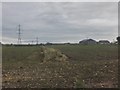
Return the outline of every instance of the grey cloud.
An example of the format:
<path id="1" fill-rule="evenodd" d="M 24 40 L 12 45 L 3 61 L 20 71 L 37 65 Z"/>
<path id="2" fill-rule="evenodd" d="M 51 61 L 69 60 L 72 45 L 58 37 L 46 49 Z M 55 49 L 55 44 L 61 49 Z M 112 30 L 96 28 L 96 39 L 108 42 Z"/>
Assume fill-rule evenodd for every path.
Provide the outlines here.
<path id="1" fill-rule="evenodd" d="M 17 38 L 17 33 L 16 35 L 17 29 L 18 28 L 16 28 L 18 24 L 21 24 L 22 32 L 22 40 L 27 39 L 29 40 L 31 38 L 40 37 L 40 41 L 51 42 L 62 42 L 62 40 L 67 42 L 68 41 L 73 42 L 73 41 L 77 42 L 80 40 L 85 38 L 89 36 L 90 37 L 97 39 L 103 39 L 105 38 L 109 40 L 113 40 L 117 35 L 117 14 L 118 16 L 117 7 L 117 3 L 108 3 L 110 2 L 98 3 L 93 2 L 87 3 L 89 2 L 85 3 L 79 2 L 80 3 L 75 2 L 71 2 L 67 3 L 67 2 L 62 3 L 58 2 L 50 2 L 48 3 L 3 3 L 3 37 L 11 37 L 15 39 Z"/>

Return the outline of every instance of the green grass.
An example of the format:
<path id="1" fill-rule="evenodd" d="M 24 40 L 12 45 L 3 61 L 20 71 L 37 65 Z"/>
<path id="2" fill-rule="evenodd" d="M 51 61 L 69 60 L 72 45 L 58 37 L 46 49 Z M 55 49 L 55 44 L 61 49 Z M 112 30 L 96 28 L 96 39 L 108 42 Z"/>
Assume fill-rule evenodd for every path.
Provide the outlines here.
<path id="1" fill-rule="evenodd" d="M 29 56 L 33 55 L 34 52 L 39 52 L 41 46 L 3 46 L 2 49 L 3 78 L 3 87 L 33 87 L 37 88 L 42 87 L 55 87 L 59 88 L 64 87 L 84 88 L 101 87 L 117 87 L 118 67 L 117 69 L 118 63 L 118 53 L 117 49 L 118 49 L 117 45 L 49 45 L 44 47 L 53 48 L 54 48 L 60 51 L 64 54 L 69 57 L 69 63 L 59 62 L 52 62 L 40 63 L 39 58 L 38 56 L 36 59 L 28 59 Z"/>
<path id="2" fill-rule="evenodd" d="M 118 47 L 114 45 L 64 45 L 58 46 L 60 45 L 56 46 L 58 45 L 54 46 L 55 45 L 49 47 L 55 48 L 60 50 L 67 55 L 75 60 L 106 60 L 113 59 L 117 59 L 118 53 L 117 51 Z"/>

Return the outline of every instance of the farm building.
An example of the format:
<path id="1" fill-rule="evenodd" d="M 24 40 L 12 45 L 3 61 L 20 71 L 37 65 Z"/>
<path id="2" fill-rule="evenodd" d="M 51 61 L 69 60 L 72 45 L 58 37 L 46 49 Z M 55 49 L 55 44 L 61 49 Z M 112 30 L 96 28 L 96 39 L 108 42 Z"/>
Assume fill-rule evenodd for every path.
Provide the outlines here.
<path id="1" fill-rule="evenodd" d="M 107 40 L 101 40 L 97 43 L 102 44 L 109 44 L 111 43 Z"/>
<path id="2" fill-rule="evenodd" d="M 91 39 L 87 39 L 80 41 L 79 44 L 87 44 L 85 45 L 90 44 L 97 44 L 97 42 L 95 40 Z"/>

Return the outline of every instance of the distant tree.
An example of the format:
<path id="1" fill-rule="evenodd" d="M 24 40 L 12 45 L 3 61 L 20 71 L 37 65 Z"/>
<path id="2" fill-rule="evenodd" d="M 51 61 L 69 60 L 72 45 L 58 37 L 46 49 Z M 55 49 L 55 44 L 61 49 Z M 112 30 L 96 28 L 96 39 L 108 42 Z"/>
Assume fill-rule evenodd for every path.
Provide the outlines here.
<path id="1" fill-rule="evenodd" d="M 52 43 L 48 42 L 47 41 L 46 45 L 52 45 Z"/>
<path id="2" fill-rule="evenodd" d="M 118 44 L 120 44 L 120 36 L 117 37 Z"/>
<path id="3" fill-rule="evenodd" d="M 11 43 L 10 45 L 12 46 L 14 44 Z"/>

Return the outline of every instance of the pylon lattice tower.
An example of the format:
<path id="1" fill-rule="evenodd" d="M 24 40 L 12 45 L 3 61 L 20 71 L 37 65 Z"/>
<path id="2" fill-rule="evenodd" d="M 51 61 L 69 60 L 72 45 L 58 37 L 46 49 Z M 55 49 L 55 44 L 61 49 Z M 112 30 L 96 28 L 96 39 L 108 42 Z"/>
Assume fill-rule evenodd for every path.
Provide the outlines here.
<path id="1" fill-rule="evenodd" d="M 20 30 L 21 25 L 19 23 L 18 28 L 18 44 L 21 44 L 21 28 Z"/>
<path id="2" fill-rule="evenodd" d="M 36 43 L 38 46 L 38 37 L 36 37 Z"/>

